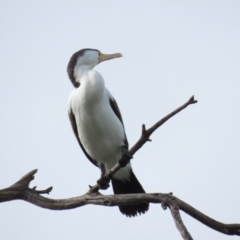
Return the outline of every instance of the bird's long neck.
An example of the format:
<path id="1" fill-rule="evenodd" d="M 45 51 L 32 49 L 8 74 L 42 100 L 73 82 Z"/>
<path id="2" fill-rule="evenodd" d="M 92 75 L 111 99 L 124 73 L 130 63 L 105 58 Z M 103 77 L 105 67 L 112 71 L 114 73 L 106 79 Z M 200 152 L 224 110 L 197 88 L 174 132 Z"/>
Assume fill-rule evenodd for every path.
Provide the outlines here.
<path id="1" fill-rule="evenodd" d="M 101 100 L 102 99 L 105 92 L 105 84 L 104 80 L 101 75 L 101 74 L 96 71 L 92 69 L 86 68 L 81 68 L 77 73 L 75 76 L 77 81 L 81 84 L 80 85 L 79 89 L 81 92 L 82 97 L 85 99 L 86 103 L 95 103 Z"/>
<path id="2" fill-rule="evenodd" d="M 94 68 L 92 67 L 90 67 L 86 65 L 81 65 L 80 67 L 76 67 L 74 70 L 74 76 L 77 82 L 81 84 L 81 81 L 86 74 Z"/>

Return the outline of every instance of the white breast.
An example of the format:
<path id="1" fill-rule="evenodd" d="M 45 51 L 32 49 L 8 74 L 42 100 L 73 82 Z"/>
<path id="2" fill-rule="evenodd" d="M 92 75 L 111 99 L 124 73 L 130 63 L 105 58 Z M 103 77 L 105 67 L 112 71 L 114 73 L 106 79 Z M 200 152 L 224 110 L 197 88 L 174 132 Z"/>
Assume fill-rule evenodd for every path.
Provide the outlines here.
<path id="1" fill-rule="evenodd" d="M 79 137 L 84 148 L 92 158 L 100 163 L 104 163 L 107 170 L 110 170 L 113 165 L 119 160 L 122 154 L 121 147 L 124 143 L 125 136 L 125 132 L 122 124 L 113 111 L 110 104 L 110 94 L 106 88 L 105 89 L 104 81 L 100 74 L 94 71 L 89 71 L 88 75 L 85 76 L 85 79 L 82 79 L 80 87 L 72 92 L 70 96 L 70 106 L 75 116 Z M 130 165 L 125 169 L 121 169 L 115 177 L 120 177 L 127 174 Z"/>

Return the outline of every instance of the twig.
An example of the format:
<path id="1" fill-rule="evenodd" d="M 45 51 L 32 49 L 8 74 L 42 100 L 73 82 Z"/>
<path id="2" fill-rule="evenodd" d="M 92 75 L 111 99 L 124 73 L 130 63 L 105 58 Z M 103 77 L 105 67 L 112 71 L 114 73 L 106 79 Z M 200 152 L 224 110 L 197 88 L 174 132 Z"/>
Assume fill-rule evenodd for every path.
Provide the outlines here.
<path id="1" fill-rule="evenodd" d="M 170 210 L 176 226 L 184 240 L 193 240 L 193 239 L 185 226 L 181 218 L 180 211 L 179 213 L 179 208 L 176 206 L 172 204 L 170 204 L 169 207 Z"/>
<path id="2" fill-rule="evenodd" d="M 151 141 L 150 138 L 151 134 L 168 120 L 175 115 L 184 109 L 189 105 L 197 103 L 197 100 L 194 99 L 194 96 L 192 96 L 187 102 L 160 120 L 150 128 L 146 130 L 146 128 L 144 124 L 142 126 L 142 134 L 140 138 L 134 146 L 129 150 L 129 154 L 133 156 L 146 142 Z M 103 176 L 97 181 L 101 181 L 102 178 L 105 178 L 107 180 L 111 179 L 112 176 L 121 168 L 118 162 L 111 170 L 106 173 L 107 174 Z M 99 185 L 97 184 L 95 185 L 90 187 L 90 189 L 88 192 L 88 194 L 97 193 L 95 192 L 99 191 Z"/>

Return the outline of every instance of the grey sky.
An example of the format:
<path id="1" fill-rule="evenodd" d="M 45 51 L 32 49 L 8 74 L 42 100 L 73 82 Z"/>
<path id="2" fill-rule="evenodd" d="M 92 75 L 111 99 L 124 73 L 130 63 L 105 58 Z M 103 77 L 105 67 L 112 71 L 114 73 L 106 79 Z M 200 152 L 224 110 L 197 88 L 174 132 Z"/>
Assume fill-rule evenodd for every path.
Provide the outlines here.
<path id="1" fill-rule="evenodd" d="M 87 47 L 98 49 L 104 53 L 121 52 L 125 57 L 103 63 L 95 68 L 103 75 L 107 86 L 118 102 L 122 113 L 130 146 L 136 142 L 141 133 L 141 126 L 144 122 L 148 127 L 186 101 L 194 94 L 199 103 L 186 109 L 163 126 L 152 136 L 153 142 L 146 145 L 136 154 L 132 162 L 135 173 L 147 192 L 172 192 L 184 201 L 217 220 L 229 223 L 240 223 L 239 158 L 240 126 L 239 102 L 240 26 L 240 2 L 236 0 L 220 1 L 120 1 L 15 1 L 0 1 L 0 40 L 1 46 L 0 63 L 0 188 L 4 188 L 12 184 L 31 169 L 40 169 L 32 185 L 39 188 L 54 187 L 51 198 L 65 198 L 80 195 L 86 192 L 89 184 L 94 184 L 101 173 L 84 156 L 73 134 L 67 115 L 67 103 L 68 97 L 73 88 L 66 74 L 66 67 L 70 57 L 75 51 Z M 114 239 L 181 239 L 169 211 L 163 211 L 159 205 L 151 205 L 148 213 L 140 217 L 129 219 L 125 217 L 115 208 L 88 206 L 73 210 L 56 212 L 39 208 L 21 200 L 0 204 L 0 213 L 1 239 L 11 240 L 20 239 L 32 240 L 53 239 L 63 240 L 68 239 L 111 239 L 115 235 Z M 182 213 L 183 218 L 194 239 L 237 239 L 213 231 Z M 112 194 L 110 189 L 103 193 Z"/>

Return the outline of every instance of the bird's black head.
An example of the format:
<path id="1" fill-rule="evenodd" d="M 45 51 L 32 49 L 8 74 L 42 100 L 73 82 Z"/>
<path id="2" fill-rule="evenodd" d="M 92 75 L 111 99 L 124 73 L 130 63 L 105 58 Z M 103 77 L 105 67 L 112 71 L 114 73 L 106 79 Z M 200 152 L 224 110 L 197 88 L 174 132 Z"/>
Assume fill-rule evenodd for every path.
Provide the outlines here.
<path id="1" fill-rule="evenodd" d="M 102 54 L 99 50 L 87 48 L 79 51 L 73 54 L 68 64 L 67 68 L 67 72 L 70 79 L 72 83 L 76 88 L 80 86 L 80 82 L 76 79 L 79 72 L 81 71 L 93 69 L 96 65 L 103 61 L 108 60 L 115 58 L 122 57 L 122 54 L 118 53 L 114 54 Z"/>
<path id="2" fill-rule="evenodd" d="M 67 67 L 67 71 L 69 78 L 74 86 L 75 87 L 79 87 L 80 83 L 76 81 L 74 72 L 75 68 L 78 64 L 77 64 L 79 59 L 83 60 L 80 62 L 84 62 L 85 59 L 85 63 L 88 57 L 85 55 L 99 56 L 99 52 L 98 50 L 86 48 L 78 51 L 74 53 L 70 59 Z M 89 54 L 86 54 L 87 53 Z"/>

